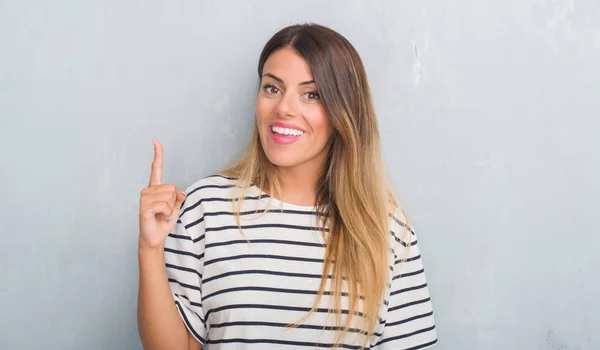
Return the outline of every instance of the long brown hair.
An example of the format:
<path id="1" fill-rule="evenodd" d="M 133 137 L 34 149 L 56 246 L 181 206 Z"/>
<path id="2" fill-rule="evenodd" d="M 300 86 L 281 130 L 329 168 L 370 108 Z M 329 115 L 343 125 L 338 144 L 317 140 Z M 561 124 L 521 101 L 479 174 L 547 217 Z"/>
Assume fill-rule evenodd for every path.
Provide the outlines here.
<path id="1" fill-rule="evenodd" d="M 316 310 L 324 293 L 329 275 L 331 275 L 330 312 L 335 314 L 336 325 L 341 329 L 336 340 L 336 346 L 340 343 L 351 328 L 355 314 L 362 313 L 360 328 L 367 336 L 367 342 L 378 321 L 378 312 L 383 302 L 385 290 L 389 283 L 389 215 L 397 209 L 399 204 L 385 174 L 382 163 L 378 127 L 366 74 L 361 58 L 350 42 L 334 30 L 315 24 L 290 25 L 276 33 L 266 44 L 260 56 L 257 73 L 261 79 L 265 62 L 272 53 L 281 48 L 290 47 L 305 59 L 311 69 L 321 100 L 335 130 L 326 162 L 319 179 L 315 206 L 320 215 L 327 219 L 322 221 L 323 235 L 328 225 L 328 231 L 321 283 L 313 309 L 301 322 Z M 251 141 L 245 154 L 235 163 L 221 173 L 238 179 L 240 187 L 247 189 L 253 184 L 275 197 L 281 194 L 280 180 L 275 166 L 270 163 L 261 145 L 258 130 L 255 124 Z M 342 296 L 348 296 L 348 315 L 342 325 Z M 244 190 L 233 203 L 239 225 L 239 213 Z"/>

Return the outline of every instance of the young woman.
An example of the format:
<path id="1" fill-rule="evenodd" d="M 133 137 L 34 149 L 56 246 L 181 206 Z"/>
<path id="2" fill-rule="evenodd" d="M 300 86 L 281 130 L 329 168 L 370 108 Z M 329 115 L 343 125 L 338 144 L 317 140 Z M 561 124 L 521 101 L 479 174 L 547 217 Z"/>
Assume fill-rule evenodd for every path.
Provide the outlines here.
<path id="1" fill-rule="evenodd" d="M 290 26 L 276 33 L 267 43 L 260 57 L 258 68 L 260 87 L 256 101 L 256 120 L 252 138 L 246 153 L 232 166 L 218 174 L 200 180 L 183 192 L 178 192 L 174 185 L 162 184 L 163 148 L 156 140 L 150 183 L 141 193 L 139 252 L 140 277 L 138 322 L 141 338 L 145 349 L 306 349 L 339 347 L 349 349 L 421 349 L 434 345 L 437 341 L 431 302 L 415 233 L 389 185 L 381 163 L 379 134 L 365 71 L 358 53 L 344 37 L 329 28 L 312 24 Z"/>

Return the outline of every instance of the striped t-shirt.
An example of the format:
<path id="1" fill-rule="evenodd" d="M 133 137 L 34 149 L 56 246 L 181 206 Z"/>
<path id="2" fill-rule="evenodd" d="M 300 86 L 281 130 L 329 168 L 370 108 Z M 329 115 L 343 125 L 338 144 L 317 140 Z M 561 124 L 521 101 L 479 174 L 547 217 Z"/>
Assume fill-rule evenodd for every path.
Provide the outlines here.
<path id="1" fill-rule="evenodd" d="M 314 207 L 293 205 L 269 197 L 254 185 L 245 196 L 241 210 L 242 234 L 233 215 L 232 199 L 239 193 L 234 188 L 234 180 L 216 175 L 202 179 L 188 188 L 177 225 L 165 242 L 165 258 L 168 277 L 176 305 L 190 333 L 203 345 L 203 349 L 301 349 L 332 348 L 338 334 L 333 314 L 328 314 L 329 295 L 324 295 L 317 310 L 297 327 L 285 327 L 301 320 L 313 307 L 321 278 L 325 248 L 325 244 Z M 403 214 L 390 215 L 390 283 L 379 312 L 379 322 L 367 343 L 367 349 L 380 350 L 403 349 L 423 349 L 437 342 L 432 306 L 416 237 L 412 229 L 407 229 Z M 366 339 L 365 333 L 356 328 L 344 338 L 342 348 L 359 350 Z M 347 298 L 342 296 L 342 309 L 346 304 Z"/>

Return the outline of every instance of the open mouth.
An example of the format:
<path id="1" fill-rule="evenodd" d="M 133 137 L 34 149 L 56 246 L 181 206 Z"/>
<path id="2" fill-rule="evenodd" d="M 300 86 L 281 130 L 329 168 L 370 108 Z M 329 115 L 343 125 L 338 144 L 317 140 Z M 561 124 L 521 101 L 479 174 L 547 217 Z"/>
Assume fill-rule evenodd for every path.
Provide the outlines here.
<path id="1" fill-rule="evenodd" d="M 271 126 L 271 131 L 275 134 L 283 136 L 293 136 L 298 137 L 303 135 L 304 131 L 296 129 L 280 127 L 278 126 Z"/>
<path id="2" fill-rule="evenodd" d="M 270 127 L 271 132 L 271 136 L 274 142 L 282 145 L 286 145 L 294 143 L 301 139 L 301 138 L 305 132 L 301 130 L 292 128 L 288 128 L 274 125 Z"/>

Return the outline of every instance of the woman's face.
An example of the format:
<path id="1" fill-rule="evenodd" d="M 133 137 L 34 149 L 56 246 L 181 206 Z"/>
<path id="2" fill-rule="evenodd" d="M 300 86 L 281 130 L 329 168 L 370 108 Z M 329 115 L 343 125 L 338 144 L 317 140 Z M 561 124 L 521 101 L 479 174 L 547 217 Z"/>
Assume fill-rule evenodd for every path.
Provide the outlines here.
<path id="1" fill-rule="evenodd" d="M 310 68 L 306 61 L 291 48 L 282 48 L 273 52 L 268 58 L 264 64 L 260 90 L 257 97 L 256 106 L 256 113 L 258 130 L 262 146 L 268 159 L 275 165 L 279 167 L 296 167 L 300 165 L 311 165 L 306 169 L 321 169 L 327 158 L 329 141 L 333 133 L 333 129 L 317 91 Z"/>

